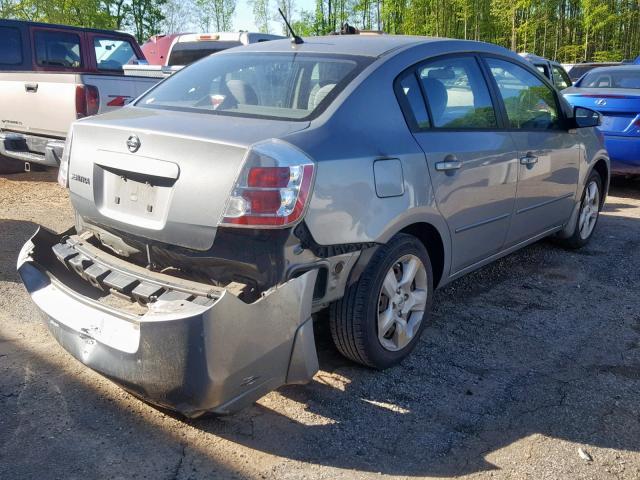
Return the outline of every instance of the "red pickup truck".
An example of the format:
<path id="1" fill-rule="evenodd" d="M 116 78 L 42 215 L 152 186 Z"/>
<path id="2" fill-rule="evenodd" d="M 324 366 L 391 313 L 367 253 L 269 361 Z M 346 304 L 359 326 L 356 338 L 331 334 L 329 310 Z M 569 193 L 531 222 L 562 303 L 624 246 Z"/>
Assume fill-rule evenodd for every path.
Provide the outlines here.
<path id="1" fill-rule="evenodd" d="M 159 79 L 124 75 L 122 67 L 144 61 L 144 56 L 133 36 L 120 32 L 10 20 L 0 20 L 0 170 L 29 169 L 32 163 L 50 167 L 58 167 L 69 125 L 78 118 L 105 112 L 125 105 L 154 85 Z"/>

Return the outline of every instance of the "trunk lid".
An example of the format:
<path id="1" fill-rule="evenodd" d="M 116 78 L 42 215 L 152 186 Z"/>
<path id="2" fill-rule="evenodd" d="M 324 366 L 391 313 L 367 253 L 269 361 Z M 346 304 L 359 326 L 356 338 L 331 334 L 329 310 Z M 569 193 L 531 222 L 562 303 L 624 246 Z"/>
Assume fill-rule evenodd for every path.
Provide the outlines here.
<path id="1" fill-rule="evenodd" d="M 640 116 L 640 90 L 635 89 L 595 88 L 585 89 L 571 88 L 563 91 L 564 96 L 572 105 L 586 107 L 600 112 L 603 116 L 600 130 L 606 133 L 612 133 L 624 135 L 637 135 L 640 125 L 636 124 Z"/>
<path id="2" fill-rule="evenodd" d="M 279 138 L 307 127 L 309 122 L 268 121 L 256 119 L 131 107 L 127 107 L 117 111 L 80 121 L 74 127 L 69 170 L 69 186 L 72 203 L 84 221 L 103 227 L 119 230 L 148 239 L 199 250 L 207 250 L 212 246 L 218 224 L 248 149 L 253 143 L 271 138 Z M 135 150 L 136 138 L 140 145 Z"/>

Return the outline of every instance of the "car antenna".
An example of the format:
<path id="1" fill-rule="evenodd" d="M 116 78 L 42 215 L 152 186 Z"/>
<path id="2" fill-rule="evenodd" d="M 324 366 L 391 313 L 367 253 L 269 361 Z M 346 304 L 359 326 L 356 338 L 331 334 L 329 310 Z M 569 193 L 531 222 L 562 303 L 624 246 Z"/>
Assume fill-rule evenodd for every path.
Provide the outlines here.
<path id="1" fill-rule="evenodd" d="M 299 44 L 303 44 L 304 42 L 301 37 L 297 36 L 288 21 L 281 8 L 278 8 L 278 10 L 283 19 L 285 23 L 287 28 L 291 34 L 292 36 L 292 43 Z"/>

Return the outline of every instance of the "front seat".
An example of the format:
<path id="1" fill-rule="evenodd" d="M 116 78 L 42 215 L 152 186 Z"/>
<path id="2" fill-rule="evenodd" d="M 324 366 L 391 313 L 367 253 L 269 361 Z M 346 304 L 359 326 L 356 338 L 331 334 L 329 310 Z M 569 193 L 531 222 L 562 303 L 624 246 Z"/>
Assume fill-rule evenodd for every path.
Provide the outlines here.
<path id="1" fill-rule="evenodd" d="M 448 102 L 448 93 L 446 88 L 440 80 L 428 77 L 421 79 L 424 90 L 426 93 L 434 123 L 434 126 L 443 126 L 443 118 Z"/>
<path id="2" fill-rule="evenodd" d="M 254 89 L 246 82 L 242 80 L 228 80 L 226 83 L 227 88 L 238 104 L 257 105 L 259 104 L 257 95 Z"/>

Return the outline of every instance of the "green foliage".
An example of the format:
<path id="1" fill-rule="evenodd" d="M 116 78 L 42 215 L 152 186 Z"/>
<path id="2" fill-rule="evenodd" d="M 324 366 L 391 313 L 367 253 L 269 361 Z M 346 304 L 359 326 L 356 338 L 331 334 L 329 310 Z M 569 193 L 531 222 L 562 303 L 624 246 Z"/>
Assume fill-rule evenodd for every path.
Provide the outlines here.
<path id="1" fill-rule="evenodd" d="M 205 32 L 219 32 L 230 31 L 232 28 L 233 13 L 235 12 L 236 4 L 236 0 L 194 0 L 195 15 L 201 30 Z"/>
<path id="2" fill-rule="evenodd" d="M 361 29 L 380 29 L 392 34 L 408 34 L 470 39 L 496 43 L 516 51 L 524 51 L 570 63 L 585 61 L 609 61 L 633 58 L 640 53 L 640 2 L 636 0 L 316 0 L 317 6 L 313 16 L 307 11 L 297 23 L 299 31 L 320 34 L 336 31 L 345 20 Z"/>
<path id="3" fill-rule="evenodd" d="M 164 18 L 163 7 L 168 0 L 0 0 L 0 17 L 95 28 L 116 29 L 128 28 L 134 33 L 139 42 L 145 41 L 149 36 L 160 33 L 161 25 Z"/>

